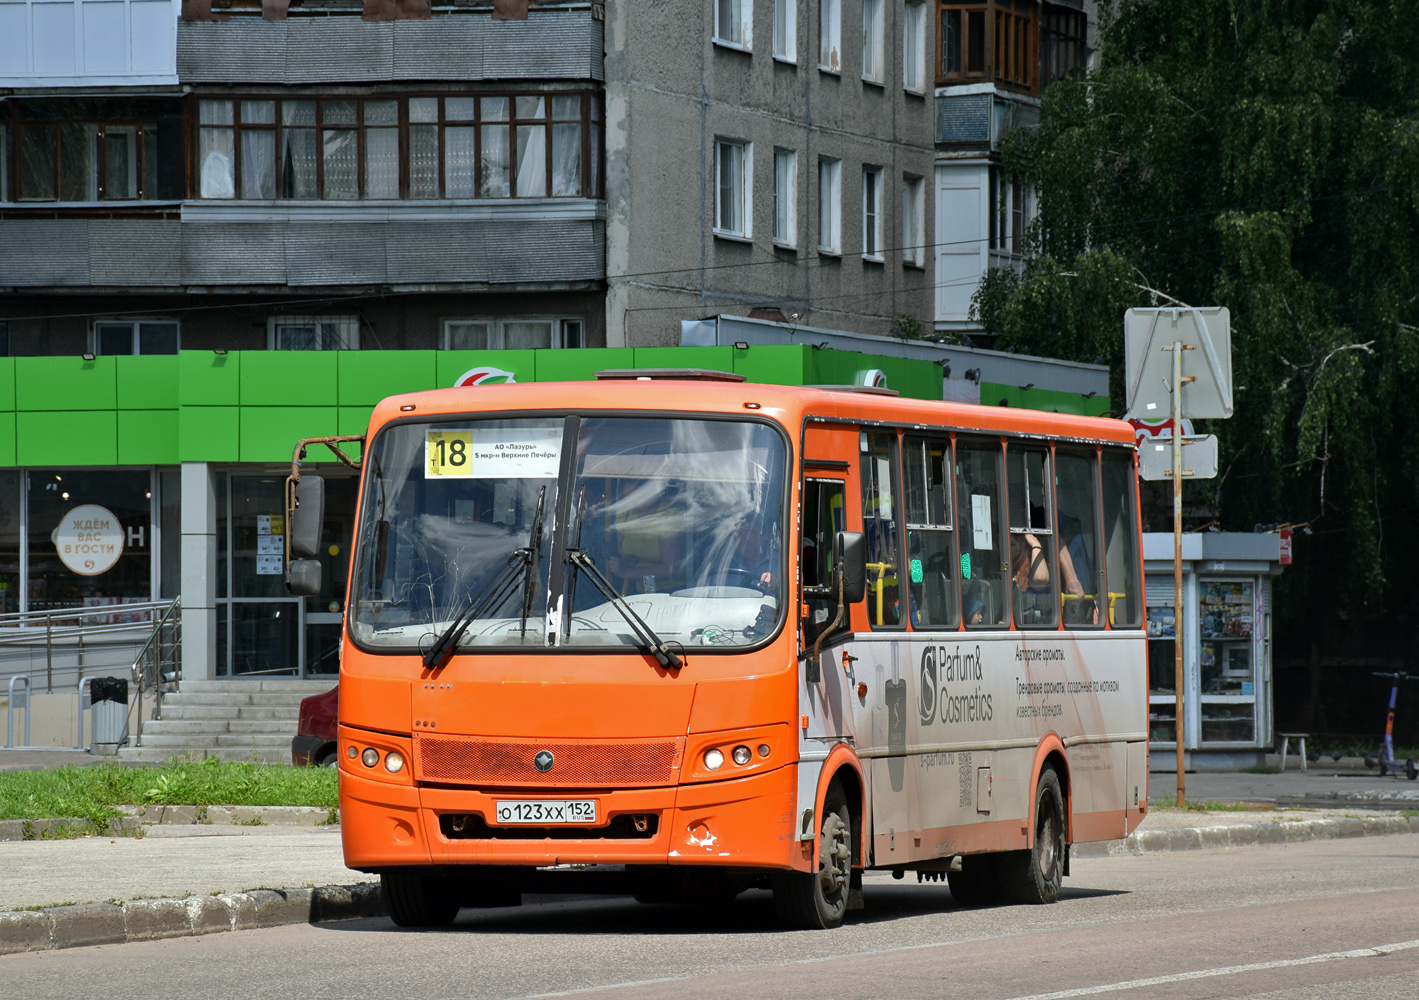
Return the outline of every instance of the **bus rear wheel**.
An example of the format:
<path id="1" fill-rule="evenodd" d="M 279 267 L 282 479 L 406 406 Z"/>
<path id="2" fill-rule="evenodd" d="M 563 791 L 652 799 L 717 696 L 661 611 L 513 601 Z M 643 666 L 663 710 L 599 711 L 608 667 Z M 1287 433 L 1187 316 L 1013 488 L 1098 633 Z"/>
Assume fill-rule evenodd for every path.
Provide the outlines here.
<path id="1" fill-rule="evenodd" d="M 851 813 L 841 786 L 835 779 L 829 786 L 825 795 L 818 847 L 818 866 L 815 872 L 776 872 L 773 877 L 773 898 L 778 917 L 786 926 L 803 929 L 830 929 L 840 925 L 846 912 L 852 876 L 851 866 L 853 854 Z"/>
<path id="2" fill-rule="evenodd" d="M 999 855 L 1001 886 L 1012 902 L 1029 904 L 1041 904 L 1057 902 L 1062 884 L 1065 852 L 1065 811 L 1063 794 L 1054 768 L 1045 768 L 1040 775 L 1036 790 L 1034 843 L 1030 849 Z"/>
<path id="3" fill-rule="evenodd" d="M 388 914 L 397 925 L 405 927 L 443 927 L 452 923 L 460 910 L 460 900 L 452 880 L 445 876 L 428 875 L 418 870 L 392 870 L 381 873 L 381 894 Z"/>

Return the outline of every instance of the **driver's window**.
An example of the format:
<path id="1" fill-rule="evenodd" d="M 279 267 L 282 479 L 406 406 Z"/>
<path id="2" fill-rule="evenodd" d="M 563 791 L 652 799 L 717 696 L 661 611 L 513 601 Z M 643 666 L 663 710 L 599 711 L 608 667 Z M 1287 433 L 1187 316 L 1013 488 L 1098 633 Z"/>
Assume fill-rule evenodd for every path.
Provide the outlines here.
<path id="1" fill-rule="evenodd" d="M 805 640 L 812 643 L 826 629 L 836 615 L 838 595 L 832 589 L 832 549 L 836 533 L 845 529 L 844 482 L 835 480 L 807 480 L 803 487 L 802 522 L 802 550 L 801 567 L 803 590 L 803 603 L 808 612 L 803 627 Z"/>

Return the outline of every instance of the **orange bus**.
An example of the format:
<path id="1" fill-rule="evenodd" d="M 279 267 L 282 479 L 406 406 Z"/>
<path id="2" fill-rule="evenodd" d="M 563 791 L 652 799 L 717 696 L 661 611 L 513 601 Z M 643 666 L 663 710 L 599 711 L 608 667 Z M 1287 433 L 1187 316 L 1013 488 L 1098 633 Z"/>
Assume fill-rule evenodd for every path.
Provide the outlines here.
<path id="1" fill-rule="evenodd" d="M 1068 871 L 1070 844 L 1124 837 L 1147 811 L 1146 655 L 1133 430 L 1120 421 L 896 398 L 889 390 L 769 386 L 711 371 L 601 372 L 597 381 L 440 390 L 389 397 L 375 408 L 365 441 L 340 673 L 339 788 L 343 853 L 349 867 L 380 875 L 388 912 L 399 925 L 447 925 L 463 906 L 516 904 L 524 891 L 622 892 L 644 901 L 731 899 L 748 888 L 770 889 L 780 918 L 793 927 L 832 928 L 861 903 L 865 870 L 946 880 L 958 901 L 1053 902 Z M 307 535 L 321 523 L 319 483 L 293 466 L 290 538 L 294 555 L 315 555 Z M 296 593 L 319 583 L 319 563 L 292 559 L 287 580 Z"/>

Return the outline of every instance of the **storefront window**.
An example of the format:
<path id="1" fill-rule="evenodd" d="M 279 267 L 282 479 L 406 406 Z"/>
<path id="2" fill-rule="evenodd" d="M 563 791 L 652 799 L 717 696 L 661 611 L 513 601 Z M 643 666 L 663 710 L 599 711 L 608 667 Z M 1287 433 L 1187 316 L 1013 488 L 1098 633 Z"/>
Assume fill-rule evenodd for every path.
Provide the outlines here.
<path id="1" fill-rule="evenodd" d="M 20 504 L 19 471 L 5 471 L 0 473 L 0 614 L 11 614 L 20 611 Z"/>
<path id="2" fill-rule="evenodd" d="M 1227 742 L 1250 741 L 1254 738 L 1255 696 L 1252 644 L 1254 613 L 1254 584 L 1250 581 L 1202 581 L 1199 588 L 1200 635 L 1199 660 L 1201 683 L 1201 742 Z"/>
<path id="3" fill-rule="evenodd" d="M 147 471 L 30 470 L 27 475 L 29 570 L 29 611 L 76 607 L 97 607 L 151 601 L 151 506 L 152 474 Z"/>

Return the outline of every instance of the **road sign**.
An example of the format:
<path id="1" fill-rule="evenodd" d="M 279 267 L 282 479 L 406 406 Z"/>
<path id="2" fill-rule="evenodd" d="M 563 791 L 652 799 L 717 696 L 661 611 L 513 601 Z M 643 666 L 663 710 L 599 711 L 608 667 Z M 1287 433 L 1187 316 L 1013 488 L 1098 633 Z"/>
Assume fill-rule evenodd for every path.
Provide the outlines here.
<path id="1" fill-rule="evenodd" d="M 1184 344 L 1182 371 L 1185 379 L 1181 388 L 1181 416 L 1191 418 L 1228 418 L 1233 410 L 1230 317 L 1228 308 L 1181 308 L 1129 309 L 1125 318 L 1126 380 L 1127 412 L 1143 420 L 1171 416 L 1172 410 L 1170 391 L 1173 375 L 1172 344 Z"/>
<path id="2" fill-rule="evenodd" d="M 1185 435 L 1182 439 L 1183 479 L 1208 479 L 1216 477 L 1218 468 L 1218 443 L 1216 435 Z M 1152 482 L 1172 479 L 1172 438 L 1149 438 L 1139 446 L 1139 476 Z"/>
<path id="3" fill-rule="evenodd" d="M 1293 534 L 1291 529 L 1281 529 L 1279 533 L 1279 563 L 1282 565 L 1290 565 L 1292 562 L 1292 538 Z"/>

